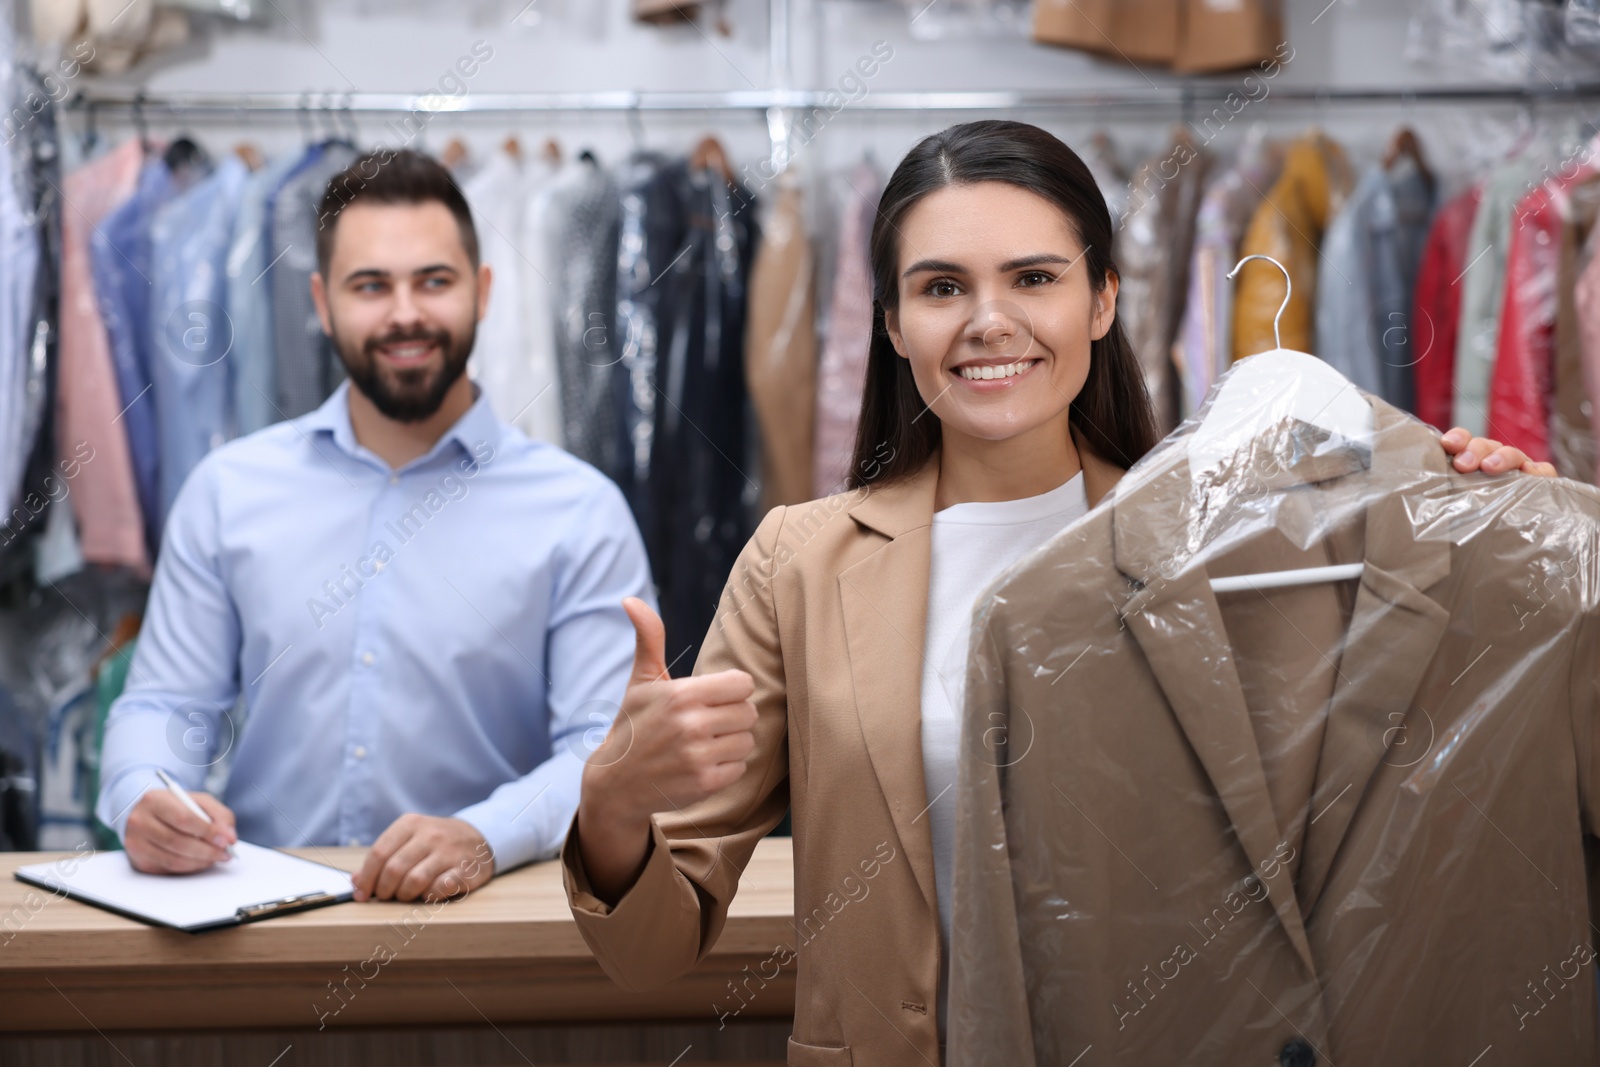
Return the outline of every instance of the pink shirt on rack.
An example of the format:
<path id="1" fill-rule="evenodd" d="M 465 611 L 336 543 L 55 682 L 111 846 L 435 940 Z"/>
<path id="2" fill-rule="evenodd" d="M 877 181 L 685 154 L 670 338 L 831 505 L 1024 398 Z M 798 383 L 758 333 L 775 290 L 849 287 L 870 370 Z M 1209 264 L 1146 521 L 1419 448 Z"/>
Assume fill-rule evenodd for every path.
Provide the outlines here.
<path id="1" fill-rule="evenodd" d="M 820 498 L 843 490 L 850 468 L 866 375 L 874 315 L 874 302 L 869 249 L 870 238 L 879 192 L 879 178 L 872 166 L 864 162 L 853 169 L 847 180 L 829 317 L 818 365 L 813 477 L 815 494 Z"/>
<path id="2" fill-rule="evenodd" d="M 134 192 L 144 156 L 138 140 L 132 139 L 66 176 L 63 183 L 58 415 L 58 449 L 62 456 L 80 459 L 79 471 L 71 483 L 70 499 L 77 520 L 81 552 L 88 562 L 129 567 L 147 577 L 151 566 L 144 540 L 144 526 L 135 488 L 128 443 L 120 417 L 122 405 L 90 271 L 89 239 L 96 226 Z M 88 459 L 78 453 L 84 445 L 93 450 Z"/>

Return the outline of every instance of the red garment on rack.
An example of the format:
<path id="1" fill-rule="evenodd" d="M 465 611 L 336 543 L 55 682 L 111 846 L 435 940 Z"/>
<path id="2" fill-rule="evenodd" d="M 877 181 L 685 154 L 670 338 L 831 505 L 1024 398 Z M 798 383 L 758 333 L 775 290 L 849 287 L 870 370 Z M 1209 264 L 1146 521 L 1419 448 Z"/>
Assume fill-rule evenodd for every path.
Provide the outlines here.
<path id="1" fill-rule="evenodd" d="M 1436 214 L 1427 236 L 1414 289 L 1411 342 L 1414 352 L 1420 353 L 1413 367 L 1417 417 L 1443 431 L 1452 428 L 1454 370 L 1466 249 L 1482 195 L 1482 185 L 1475 185 L 1447 202 Z"/>
<path id="2" fill-rule="evenodd" d="M 1594 167 L 1583 166 L 1573 174 L 1551 177 L 1524 197 L 1516 207 L 1507 259 L 1501 320 L 1489 397 L 1489 431 L 1492 436 L 1520 449 L 1537 462 L 1552 460 L 1549 434 L 1555 354 L 1554 336 L 1558 309 L 1557 290 L 1562 223 L 1571 213 L 1570 189 L 1594 176 Z"/>

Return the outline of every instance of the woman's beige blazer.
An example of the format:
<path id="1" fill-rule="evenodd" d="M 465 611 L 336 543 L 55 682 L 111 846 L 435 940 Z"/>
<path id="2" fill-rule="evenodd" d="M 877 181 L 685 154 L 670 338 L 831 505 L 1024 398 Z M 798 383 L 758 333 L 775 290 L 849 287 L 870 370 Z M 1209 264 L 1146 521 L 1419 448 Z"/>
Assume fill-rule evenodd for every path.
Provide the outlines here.
<path id="1" fill-rule="evenodd" d="M 916 474 L 892 484 L 771 510 L 737 560 L 694 673 L 740 668 L 755 679 L 757 749 L 737 784 L 689 808 L 654 816 L 652 851 L 638 880 L 613 908 L 593 896 L 578 856 L 576 822 L 562 853 L 566 890 L 580 930 L 608 975 L 629 990 L 658 986 L 688 971 L 715 944 L 751 849 L 791 808 L 795 859 L 795 932 L 792 946 L 775 946 L 775 965 L 797 956 L 795 1021 L 787 1062 L 802 1067 L 923 1067 L 940 1064 L 936 1011 L 940 945 L 920 738 L 920 693 L 932 519 L 938 470 L 938 453 Z M 1123 471 L 1095 457 L 1078 441 L 1091 507 L 1113 486 Z"/>

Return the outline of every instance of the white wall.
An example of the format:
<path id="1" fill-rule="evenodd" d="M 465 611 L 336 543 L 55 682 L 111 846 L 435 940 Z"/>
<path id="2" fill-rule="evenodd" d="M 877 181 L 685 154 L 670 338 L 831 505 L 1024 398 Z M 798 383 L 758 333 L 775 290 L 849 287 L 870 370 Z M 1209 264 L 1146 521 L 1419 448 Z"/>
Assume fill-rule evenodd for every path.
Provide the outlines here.
<path id="1" fill-rule="evenodd" d="M 476 42 L 487 42 L 494 55 L 468 83 L 469 92 L 751 89 L 775 85 L 768 54 L 767 0 L 726 0 L 727 38 L 696 26 L 648 27 L 630 21 L 627 0 L 535 0 L 525 8 L 514 0 L 301 0 L 302 8 L 277 0 L 294 22 L 271 33 L 233 28 L 103 84 L 162 91 L 418 91 L 433 87 Z M 917 40 L 908 25 L 911 11 L 896 0 L 791 0 L 794 86 L 829 87 L 877 40 L 890 43 L 895 55 L 870 82 L 868 94 L 886 90 L 1137 88 L 1176 85 L 1176 78 L 1024 40 Z M 1288 35 L 1295 57 L 1274 86 L 1385 87 L 1461 83 L 1463 78 L 1409 65 L 1402 56 L 1413 0 L 1288 0 Z M 1390 104 L 1361 108 L 1288 104 L 1268 97 L 1235 122 L 1213 145 L 1226 153 L 1251 121 L 1263 120 L 1288 131 L 1316 121 L 1348 143 L 1359 161 L 1376 153 L 1398 120 L 1414 122 L 1443 170 L 1474 165 L 1504 149 L 1518 109 Z M 551 132 L 572 149 L 593 145 L 605 159 L 616 158 L 634 142 L 624 114 L 594 114 L 561 118 L 446 115 L 432 123 L 422 142 L 435 150 L 458 134 L 482 151 L 513 130 L 531 142 Z M 946 112 L 887 115 L 847 107 L 796 158 L 804 171 L 838 170 L 872 143 L 881 164 L 890 164 L 919 136 L 972 115 Z M 1110 128 L 1128 164 L 1161 148 L 1177 113 L 1091 114 L 1021 114 L 1075 143 L 1096 127 Z M 714 117 L 645 115 L 645 143 L 680 150 L 706 129 L 716 129 L 739 162 L 766 155 L 766 130 L 754 113 Z M 205 140 L 227 141 L 246 129 L 238 120 L 187 115 L 151 123 L 157 130 L 193 129 Z M 269 150 L 297 143 L 302 137 L 291 115 L 252 122 L 248 137 Z M 358 127 L 366 139 L 383 139 L 382 120 L 365 116 Z"/>

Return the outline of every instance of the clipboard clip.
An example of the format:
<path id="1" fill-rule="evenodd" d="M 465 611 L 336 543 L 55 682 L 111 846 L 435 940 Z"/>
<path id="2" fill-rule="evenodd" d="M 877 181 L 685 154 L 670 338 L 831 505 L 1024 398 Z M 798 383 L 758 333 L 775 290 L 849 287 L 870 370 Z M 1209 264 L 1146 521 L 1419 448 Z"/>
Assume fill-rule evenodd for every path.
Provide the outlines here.
<path id="1" fill-rule="evenodd" d="M 240 907 L 236 909 L 236 917 L 241 922 L 334 902 L 337 898 L 334 894 L 325 892 L 316 892 L 283 898 L 254 905 Z"/>

